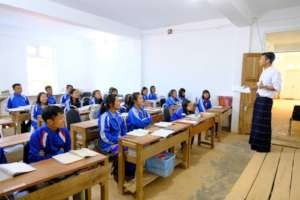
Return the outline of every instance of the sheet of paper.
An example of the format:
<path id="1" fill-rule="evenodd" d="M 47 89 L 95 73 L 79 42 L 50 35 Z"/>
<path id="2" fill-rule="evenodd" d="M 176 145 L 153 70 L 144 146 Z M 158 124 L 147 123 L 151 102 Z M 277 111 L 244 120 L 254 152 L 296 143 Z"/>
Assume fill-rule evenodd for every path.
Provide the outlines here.
<path id="1" fill-rule="evenodd" d="M 140 136 L 144 136 L 150 133 L 149 132 L 148 130 L 141 129 L 137 129 L 135 130 L 134 130 L 130 132 L 127 133 L 127 135 L 135 136 L 142 137 Z"/>
<path id="2" fill-rule="evenodd" d="M 15 176 L 19 174 L 30 172 L 35 170 L 35 168 L 30 165 L 27 164 L 22 162 L 13 162 L 15 163 L 1 164 L 0 166 L 0 170 L 7 174 L 11 176 Z"/>
<path id="3" fill-rule="evenodd" d="M 68 153 L 60 154 L 53 157 L 56 160 L 60 163 L 63 164 L 68 164 L 73 163 L 77 161 L 82 160 L 83 158 L 73 153 L 69 152 Z"/>
<path id="4" fill-rule="evenodd" d="M 251 93 L 251 91 L 249 87 L 243 86 L 233 86 L 232 88 L 233 92 L 242 93 Z"/>
<path id="5" fill-rule="evenodd" d="M 185 119 L 179 119 L 181 120 L 177 120 L 177 122 L 181 123 L 194 125 L 198 124 L 198 122 L 193 120 Z"/>
<path id="6" fill-rule="evenodd" d="M 154 125 L 161 128 L 167 128 L 171 126 L 172 126 L 173 123 L 169 122 L 157 122 L 159 123 L 155 123 Z"/>
<path id="7" fill-rule="evenodd" d="M 71 151 L 73 153 L 83 158 L 92 157 L 99 155 L 100 154 L 87 148 L 82 148 L 82 149 Z"/>
<path id="8" fill-rule="evenodd" d="M 151 135 L 165 138 L 174 133 L 174 131 L 172 130 L 162 129 L 158 129 L 160 130 L 157 130 L 151 133 Z"/>
<path id="9" fill-rule="evenodd" d="M 15 108 L 9 109 L 7 110 L 10 112 L 19 112 L 26 111 L 30 111 L 32 107 L 33 106 L 29 105 L 27 106 L 23 106 Z"/>
<path id="10" fill-rule="evenodd" d="M 199 122 L 201 119 L 201 115 L 199 114 L 190 114 L 192 115 L 187 115 L 186 118 L 190 120 L 193 120 Z"/>

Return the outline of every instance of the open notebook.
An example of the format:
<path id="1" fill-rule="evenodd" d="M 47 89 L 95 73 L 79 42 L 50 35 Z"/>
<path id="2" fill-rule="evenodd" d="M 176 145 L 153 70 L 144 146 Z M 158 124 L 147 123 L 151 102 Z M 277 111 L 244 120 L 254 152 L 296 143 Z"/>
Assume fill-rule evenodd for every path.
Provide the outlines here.
<path id="1" fill-rule="evenodd" d="M 27 164 L 22 162 L 13 162 L 15 163 L 4 164 L 0 164 L 0 181 L 6 180 L 15 176 L 26 173 L 30 172 L 35 170 L 35 168 L 30 165 Z"/>
<path id="2" fill-rule="evenodd" d="M 157 122 L 159 123 L 155 123 L 154 125 L 161 128 L 167 128 L 173 125 L 172 124 L 171 122 Z"/>
<path id="3" fill-rule="evenodd" d="M 161 129 L 157 130 L 151 133 L 151 135 L 160 137 L 165 138 L 174 133 L 174 131 L 172 130 L 164 129 Z"/>
<path id="4" fill-rule="evenodd" d="M 93 157 L 98 155 L 100 154 L 87 148 L 83 148 L 79 150 L 74 150 L 66 153 L 57 155 L 53 157 L 54 159 L 63 164 L 70 164 L 88 157 Z"/>
<path id="5" fill-rule="evenodd" d="M 140 136 L 144 136 L 150 133 L 148 132 L 150 131 L 143 129 L 137 129 L 135 130 L 134 130 L 130 132 L 127 133 L 127 135 L 135 136 L 142 137 Z"/>
<path id="6" fill-rule="evenodd" d="M 202 121 L 201 120 L 201 115 L 199 114 L 189 114 L 191 115 L 187 115 L 186 118 L 186 119 L 191 120 L 198 122 Z"/>

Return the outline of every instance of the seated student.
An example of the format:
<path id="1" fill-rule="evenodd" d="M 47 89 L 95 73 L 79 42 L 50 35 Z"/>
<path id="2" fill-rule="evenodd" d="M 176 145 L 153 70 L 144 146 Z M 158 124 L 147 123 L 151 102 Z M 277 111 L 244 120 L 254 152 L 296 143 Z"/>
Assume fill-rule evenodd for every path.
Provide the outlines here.
<path id="1" fill-rule="evenodd" d="M 48 106 L 48 103 L 47 94 L 43 92 L 42 92 L 38 94 L 36 102 L 32 109 L 31 116 L 32 123 L 31 132 L 35 131 L 39 126 L 38 127 L 39 122 L 43 121 L 42 120 L 42 117 L 41 117 L 43 109 Z"/>
<path id="2" fill-rule="evenodd" d="M 158 98 L 156 92 L 156 87 L 155 86 L 151 86 L 150 89 L 150 93 L 148 97 L 149 100 L 157 100 Z"/>
<path id="3" fill-rule="evenodd" d="M 122 136 L 126 135 L 127 131 L 126 126 L 124 119 L 120 116 L 118 112 L 120 108 L 120 103 L 121 103 L 118 97 L 114 95 L 108 95 L 105 102 L 106 102 L 101 108 L 101 113 L 98 122 L 98 126 L 100 131 L 99 134 L 99 146 L 101 150 L 102 153 L 107 154 L 113 153 L 114 154 L 118 152 L 118 142 L 121 136 Z"/>
<path id="4" fill-rule="evenodd" d="M 16 83 L 12 85 L 13 91 L 14 89 L 14 94 L 9 97 L 8 100 L 6 109 L 8 112 L 8 109 L 17 108 L 22 106 L 26 106 L 30 104 L 28 97 L 22 95 L 22 86 L 20 83 Z M 31 124 L 31 120 L 30 120 L 26 122 L 25 121 L 21 123 L 21 132 L 24 133 L 29 131 L 30 129 Z"/>
<path id="5" fill-rule="evenodd" d="M 0 164 L 4 164 L 8 162 L 7 161 L 3 148 L 0 147 Z"/>
<path id="6" fill-rule="evenodd" d="M 54 95 L 53 97 L 53 94 L 52 87 L 49 85 L 45 87 L 45 90 L 47 94 L 48 100 L 48 104 L 51 105 L 56 104 L 56 99 Z"/>
<path id="7" fill-rule="evenodd" d="M 143 97 L 144 101 L 149 100 L 148 95 L 148 88 L 147 87 L 144 87 L 141 89 L 141 93 Z"/>
<path id="8" fill-rule="evenodd" d="M 205 112 L 212 107 L 210 100 L 210 93 L 206 90 L 204 90 L 202 94 L 202 98 L 200 98 L 196 104 L 197 106 L 197 112 Z"/>
<path id="9" fill-rule="evenodd" d="M 133 131 L 131 130 L 142 128 L 144 128 L 148 126 L 152 123 L 152 118 L 148 112 L 144 109 L 144 101 L 142 96 L 140 93 L 136 92 L 137 93 L 133 93 L 131 101 L 131 107 L 128 114 L 127 124 L 128 126 L 128 130 Z"/>
<path id="10" fill-rule="evenodd" d="M 194 106 L 192 102 L 188 100 L 186 100 L 182 103 L 182 107 L 179 107 L 173 114 L 171 118 L 171 121 L 173 121 L 184 118 L 186 116 L 192 114 L 194 114 Z"/>
<path id="11" fill-rule="evenodd" d="M 117 88 L 111 87 L 109 89 L 109 95 L 114 95 L 118 96 L 118 92 Z"/>
<path id="12" fill-rule="evenodd" d="M 103 100 L 102 95 L 100 90 L 94 90 L 92 94 L 92 98 L 90 100 L 90 105 L 96 104 L 100 104 L 98 105 L 102 104 Z"/>
<path id="13" fill-rule="evenodd" d="M 124 103 L 121 107 L 120 109 L 120 113 L 125 113 L 129 112 L 130 105 L 131 99 L 131 94 L 126 94 L 125 96 Z"/>
<path id="14" fill-rule="evenodd" d="M 174 106 L 180 104 L 180 103 L 177 97 L 177 91 L 174 89 L 173 89 L 169 92 L 167 100 L 165 104 L 168 109 L 170 106 Z"/>
<path id="15" fill-rule="evenodd" d="M 56 155 L 70 151 L 71 147 L 71 141 L 69 132 L 65 127 L 64 129 L 65 124 L 64 119 L 63 110 L 57 106 L 48 106 L 43 110 L 42 117 L 45 123 L 42 127 L 37 129 L 31 136 L 29 143 L 29 155 L 28 159 L 30 163 L 31 163 L 43 160 L 48 159 Z"/>
<path id="16" fill-rule="evenodd" d="M 203 104 L 205 109 L 207 110 L 212 108 L 212 104 L 210 100 L 210 92 L 208 90 L 204 90 L 202 93 L 202 98 Z"/>
<path id="17" fill-rule="evenodd" d="M 186 97 L 186 93 L 185 95 L 186 91 L 184 88 L 180 88 L 180 89 L 178 93 L 179 98 L 178 99 L 180 103 L 183 103 L 186 99 L 187 101 Z"/>
<path id="18" fill-rule="evenodd" d="M 13 91 L 14 89 L 14 94 L 9 97 L 8 100 L 7 105 L 7 109 L 17 108 L 22 106 L 26 106 L 30 104 L 29 101 L 28 97 L 22 95 L 22 87 L 20 83 L 16 83 L 12 85 Z"/>
<path id="19" fill-rule="evenodd" d="M 70 92 L 70 98 L 66 101 L 65 106 L 66 106 L 65 108 L 67 111 L 71 109 L 72 108 L 76 108 L 74 109 L 82 107 L 82 102 L 80 100 L 80 91 L 76 89 L 72 89 Z"/>
<path id="20" fill-rule="evenodd" d="M 73 89 L 73 86 L 71 85 L 66 85 L 66 93 L 61 97 L 60 104 L 63 104 L 63 106 L 70 97 L 70 93 Z"/>

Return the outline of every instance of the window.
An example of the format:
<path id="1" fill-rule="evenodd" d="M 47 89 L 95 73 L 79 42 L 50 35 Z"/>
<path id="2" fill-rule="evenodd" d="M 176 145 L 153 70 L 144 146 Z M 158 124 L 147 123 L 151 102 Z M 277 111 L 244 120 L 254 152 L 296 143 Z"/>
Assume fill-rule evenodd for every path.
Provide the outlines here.
<path id="1" fill-rule="evenodd" d="M 54 49 L 50 47 L 44 46 L 27 46 L 26 52 L 27 58 L 27 68 L 28 86 L 29 94 L 33 95 L 37 95 L 39 92 L 44 91 L 44 87 L 47 85 L 51 85 L 54 87 L 56 86 L 55 71 L 54 53 Z"/>

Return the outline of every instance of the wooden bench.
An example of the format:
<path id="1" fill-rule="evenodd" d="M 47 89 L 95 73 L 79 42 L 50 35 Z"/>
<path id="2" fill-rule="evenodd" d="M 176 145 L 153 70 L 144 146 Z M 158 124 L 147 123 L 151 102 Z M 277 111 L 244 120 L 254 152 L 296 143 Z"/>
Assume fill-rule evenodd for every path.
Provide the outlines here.
<path id="1" fill-rule="evenodd" d="M 272 152 L 268 153 L 255 153 L 240 177 L 233 187 L 229 194 L 227 196 L 225 200 L 295 200 L 300 200 L 300 150 L 298 149 L 276 146 L 272 146 Z"/>

